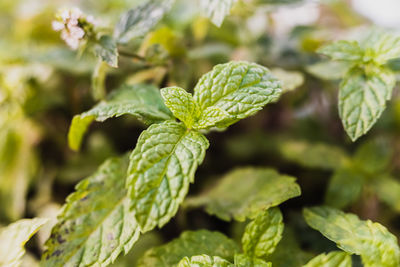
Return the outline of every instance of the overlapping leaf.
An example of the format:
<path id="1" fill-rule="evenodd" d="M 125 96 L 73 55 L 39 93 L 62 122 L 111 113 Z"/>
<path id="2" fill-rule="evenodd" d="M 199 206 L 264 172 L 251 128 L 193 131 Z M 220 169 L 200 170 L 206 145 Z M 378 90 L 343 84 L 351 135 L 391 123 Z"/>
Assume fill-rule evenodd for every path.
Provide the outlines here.
<path id="1" fill-rule="evenodd" d="M 58 218 L 58 222 L 52 231 L 51 237 L 45 244 L 47 248 L 42 258 L 41 266 L 55 267 L 60 266 L 105 266 L 114 261 L 121 252 L 127 253 L 138 238 L 140 233 L 138 225 L 135 220 L 134 211 L 130 210 L 130 201 L 125 188 L 125 180 L 128 163 L 127 156 L 122 158 L 115 158 L 108 160 L 90 177 L 80 182 L 76 187 L 76 191 L 67 198 L 67 202 Z"/>
<path id="2" fill-rule="evenodd" d="M 146 252 L 144 256 L 138 261 L 138 267 L 176 266 L 184 257 L 190 257 L 203 254 L 217 256 L 229 261 L 233 261 L 234 255 L 239 252 L 239 248 L 235 242 L 218 232 L 213 232 L 205 230 L 201 230 L 197 231 L 189 231 L 185 232 L 178 238 L 162 246 L 153 248 Z"/>
<path id="3" fill-rule="evenodd" d="M 224 220 L 229 220 L 233 219 L 243 221 L 247 218 L 254 218 L 259 211 L 275 206 L 289 199 L 300 195 L 300 188 L 293 177 L 282 175 L 272 169 L 264 168 L 241 168 L 233 171 L 224 176 L 218 184 L 210 190 L 196 197 L 189 198 L 186 203 L 187 206 L 205 206 L 208 213 L 213 214 Z M 245 183 L 242 182 L 245 178 Z"/>
<path id="4" fill-rule="evenodd" d="M 400 250 L 397 242 L 397 238 L 388 231 L 385 227 L 378 223 L 374 223 L 370 220 L 364 221 L 360 220 L 356 215 L 343 212 L 332 208 L 324 207 L 309 208 L 304 210 L 304 216 L 307 223 L 313 228 L 321 232 L 326 237 L 336 243 L 340 248 L 349 253 L 361 255 L 362 260 L 365 266 L 370 267 L 374 266 L 393 267 L 400 265 Z"/>
<path id="5" fill-rule="evenodd" d="M 176 213 L 180 204 L 186 195 L 189 187 L 189 183 L 194 181 L 194 175 L 198 165 L 202 162 L 209 144 L 206 138 L 200 133 L 188 130 L 183 124 L 173 121 L 166 121 L 166 122 L 152 125 L 140 135 L 136 147 L 132 153 L 130 159 L 129 175 L 127 183 L 129 190 L 129 194 L 132 200 L 132 209 L 134 210 L 136 218 L 143 232 L 148 231 L 158 225 L 160 227 L 169 221 Z"/>
<path id="6" fill-rule="evenodd" d="M 14 267 L 18 267 L 21 263 L 21 259 L 25 253 L 24 247 L 26 243 L 48 220 L 40 218 L 36 218 L 34 219 L 23 219 L 16 222 L 6 227 L 0 229 L 0 266 Z"/>
<path id="7" fill-rule="evenodd" d="M 71 148 L 76 150 L 79 149 L 83 136 L 91 122 L 95 120 L 100 122 L 113 117 L 121 116 L 127 114 L 133 115 L 146 122 L 147 123 L 159 122 L 165 120 L 171 119 L 172 115 L 168 109 L 164 104 L 159 91 L 156 87 L 150 85 L 139 84 L 135 85 L 125 85 L 111 93 L 108 98 L 89 110 L 79 115 L 74 116 L 70 128 L 68 136 L 69 144 Z"/>
<path id="8" fill-rule="evenodd" d="M 334 251 L 327 254 L 323 253 L 314 258 L 305 265 L 303 266 L 306 267 L 351 267 L 352 265 L 351 255 L 345 252 L 338 251 Z"/>
<path id="9" fill-rule="evenodd" d="M 202 254 L 204 255 L 199 255 L 190 257 L 186 257 L 181 260 L 178 265 L 178 267 L 233 267 L 233 264 L 220 257 L 216 256 L 210 256 L 206 255 Z"/>

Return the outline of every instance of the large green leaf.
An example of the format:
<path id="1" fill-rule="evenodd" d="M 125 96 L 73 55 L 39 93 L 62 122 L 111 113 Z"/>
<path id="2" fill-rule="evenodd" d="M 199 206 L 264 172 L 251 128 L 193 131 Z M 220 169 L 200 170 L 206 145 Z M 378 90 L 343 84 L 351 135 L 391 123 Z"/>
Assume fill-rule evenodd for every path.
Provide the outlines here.
<path id="1" fill-rule="evenodd" d="M 277 100 L 282 91 L 279 82 L 267 68 L 254 63 L 238 61 L 232 61 L 228 63 L 217 65 L 212 70 L 201 77 L 194 89 L 194 99 L 198 104 L 203 118 L 209 116 L 204 112 L 211 107 L 216 108 L 225 112 L 228 116 L 223 120 L 216 124 L 217 127 L 226 127 L 241 119 L 245 118 L 254 114 L 261 109 L 267 104 Z"/>
<path id="2" fill-rule="evenodd" d="M 128 11 L 121 16 L 114 30 L 114 36 L 118 41 L 120 43 L 128 43 L 130 40 L 144 35 L 148 32 L 162 19 L 166 12 L 168 12 L 172 5 L 174 0 L 149 0 L 144 3 Z"/>
<path id="3" fill-rule="evenodd" d="M 160 122 L 161 121 L 171 119 L 172 115 L 168 109 L 164 104 L 159 91 L 156 87 L 150 85 L 140 84 L 134 85 L 125 85 L 111 93 L 106 100 L 101 102 L 91 109 L 79 115 L 74 116 L 68 134 L 68 139 L 70 147 L 75 150 L 79 149 L 84 134 L 91 123 L 95 120 L 100 122 L 113 117 L 118 117 L 127 114 L 133 115 L 148 123 Z"/>
<path id="4" fill-rule="evenodd" d="M 360 47 L 357 41 L 351 41 L 341 40 L 324 46 L 318 50 L 318 52 L 327 56 L 328 56 L 334 60 L 354 61 L 358 61 L 362 60 L 363 55 L 363 51 Z"/>
<path id="5" fill-rule="evenodd" d="M 302 166 L 311 168 L 332 169 L 336 169 L 341 167 L 343 163 L 348 160 L 346 153 L 340 148 L 336 146 L 320 143 L 310 143 L 303 141 L 282 141 L 277 144 L 279 150 L 283 157 L 298 164 Z"/>
<path id="6" fill-rule="evenodd" d="M 198 231 L 189 231 L 185 232 L 178 238 L 162 246 L 153 248 L 146 252 L 144 256 L 139 260 L 138 267 L 151 267 L 172 266 L 176 266 L 179 262 L 179 261 L 185 257 L 190 257 L 203 254 L 217 256 L 232 262 L 234 255 L 239 252 L 239 247 L 235 242 L 221 233 L 204 230 L 200 230 Z"/>
<path id="7" fill-rule="evenodd" d="M 135 220 L 134 211 L 130 210 L 130 201 L 125 188 L 125 180 L 128 163 L 128 156 L 121 158 L 113 158 L 102 164 L 96 173 L 80 182 L 76 187 L 76 191 L 68 197 L 62 212 L 58 217 L 58 221 L 45 245 L 46 250 L 42 257 L 41 266 L 55 267 L 60 266 L 105 266 L 114 261 L 121 252 L 127 253 L 138 238 L 140 233 L 138 225 Z"/>
<path id="8" fill-rule="evenodd" d="M 386 106 L 386 101 L 390 99 L 395 82 L 395 76 L 391 71 L 383 68 L 375 70 L 367 75 L 362 69 L 354 68 L 347 73 L 340 85 L 339 94 L 339 114 L 345 129 L 350 138 L 354 141 L 364 134 L 368 132 L 378 119 L 380 117 Z"/>
<path id="9" fill-rule="evenodd" d="M 272 169 L 266 168 L 252 168 L 248 167 L 235 170 L 229 173 L 222 178 L 216 186 L 202 194 L 195 197 L 189 198 L 185 204 L 188 206 L 198 206 L 205 205 L 206 211 L 210 214 L 214 214 L 224 220 L 229 220 L 233 219 L 243 221 L 247 218 L 254 218 L 259 211 L 275 206 L 289 199 L 301 195 L 300 188 L 295 181 L 294 177 L 282 175 Z"/>
<path id="10" fill-rule="evenodd" d="M 282 215 L 279 208 L 275 207 L 264 211 L 261 211 L 257 217 L 247 225 L 244 233 L 242 239 L 242 243 L 244 252 L 252 258 L 259 258 L 264 259 L 275 250 L 276 247 L 282 237 L 282 234 L 284 227 Z"/>
<path id="11" fill-rule="evenodd" d="M 189 184 L 194 181 L 194 175 L 198 165 L 204 160 L 205 152 L 209 145 L 208 141 L 205 136 L 198 132 L 189 130 L 181 123 L 173 121 L 166 121 L 166 122 L 152 125 L 140 135 L 135 150 L 131 153 L 127 185 L 129 189 L 129 194 L 132 200 L 132 209 L 134 210 L 136 218 L 143 232 L 151 230 L 156 226 L 162 227 L 166 223 L 174 216 L 177 211 L 180 204 L 188 192 Z"/>
<path id="12" fill-rule="evenodd" d="M 319 255 L 308 262 L 304 267 L 350 267 L 352 266 L 352 262 L 351 257 L 348 253 L 340 251 L 335 251 L 327 254 L 324 253 Z"/>
<path id="13" fill-rule="evenodd" d="M 22 258 L 25 253 L 24 247 L 26 243 L 48 220 L 40 218 L 36 218 L 34 219 L 23 219 L 16 222 L 6 227 L 0 229 L 0 266 L 9 267 L 15 267 L 20 266 Z"/>
<path id="14" fill-rule="evenodd" d="M 400 266 L 400 250 L 397 242 L 397 238 L 388 231 L 385 227 L 378 223 L 374 223 L 370 220 L 364 221 L 360 220 L 356 215 L 342 212 L 342 211 L 327 207 L 316 207 L 304 209 L 303 213 L 306 221 L 311 227 L 321 232 L 326 237 L 336 243 L 338 247 L 349 253 L 361 255 L 364 265 L 368 267 L 376 266 L 387 267 L 393 267 Z"/>
<path id="15" fill-rule="evenodd" d="M 190 257 L 186 257 L 181 260 L 178 265 L 178 267 L 235 267 L 230 262 L 220 257 L 216 256 L 210 256 L 206 255 L 202 254 L 204 255 L 198 255 Z"/>
<path id="16" fill-rule="evenodd" d="M 225 17 L 229 14 L 231 9 L 233 6 L 237 1 L 238 0 L 199 0 L 200 2 L 200 7 L 205 16 L 207 16 L 216 26 L 220 27 L 222 24 Z"/>

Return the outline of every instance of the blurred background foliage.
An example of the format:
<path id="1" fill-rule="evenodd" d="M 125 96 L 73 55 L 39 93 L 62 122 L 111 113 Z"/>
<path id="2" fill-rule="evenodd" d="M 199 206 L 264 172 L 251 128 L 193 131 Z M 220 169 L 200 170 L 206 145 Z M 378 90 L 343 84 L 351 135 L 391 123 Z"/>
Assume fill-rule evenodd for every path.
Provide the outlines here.
<path id="1" fill-rule="evenodd" d="M 309 1 L 293 0 L 240 0 L 219 29 L 199 14 L 196 1 L 177 0 L 169 13 L 151 32 L 129 44 L 120 55 L 118 69 L 106 68 L 103 72 L 106 76 L 92 75 L 98 61 L 89 53 L 80 54 L 70 50 L 51 27 L 51 23 L 58 8 L 75 6 L 92 15 L 103 28 L 113 28 L 121 13 L 144 1 L 126 0 L 107 1 L 103 0 L 1 0 L 0 8 L 0 225 L 5 225 L 20 218 L 40 216 L 55 218 L 67 195 L 72 192 L 76 183 L 91 174 L 108 157 L 124 153 L 134 147 L 138 136 L 145 126 L 137 120 L 127 116 L 92 125 L 80 152 L 72 152 L 67 145 L 67 132 L 72 116 L 89 109 L 96 103 L 93 90 L 105 83 L 105 91 L 110 92 L 121 84 L 146 82 L 161 87 L 176 85 L 185 88 L 192 88 L 200 76 L 211 69 L 213 65 L 231 60 L 253 61 L 268 67 L 283 81 L 286 92 L 277 103 L 267 106 L 262 112 L 231 127 L 223 134 L 209 133 L 210 146 L 204 164 L 200 166 L 189 195 L 195 195 L 214 185 L 216 180 L 237 166 L 267 166 L 296 177 L 302 189 L 302 196 L 285 202 L 282 209 L 287 227 L 282 244 L 299 256 L 286 266 L 298 266 L 311 256 L 335 248 L 334 244 L 306 226 L 301 216 L 301 207 L 326 203 L 381 223 L 399 237 L 400 233 L 400 141 L 400 99 L 397 90 L 382 117 L 367 135 L 353 144 L 343 130 L 337 111 L 337 87 L 345 67 L 339 63 L 330 61 L 314 52 L 322 45 L 334 40 L 355 36 L 372 25 L 400 30 L 400 20 L 389 12 L 379 16 L 377 9 L 392 4 L 395 11 L 397 1 L 384 0 L 376 8 L 376 1 L 342 0 Z M 172 239 L 184 230 L 205 228 L 240 237 L 244 223 L 227 223 L 210 216 L 200 209 L 182 208 L 176 217 L 164 228 L 145 235 L 134 247 L 131 253 L 117 262 L 114 266 L 131 266 L 147 248 Z M 51 224 L 40 231 L 38 237 L 29 243 L 25 266 L 34 266 L 51 228 Z M 395 60 L 390 64 L 395 71 L 400 69 L 399 62 Z M 279 250 L 274 257 L 286 257 Z"/>

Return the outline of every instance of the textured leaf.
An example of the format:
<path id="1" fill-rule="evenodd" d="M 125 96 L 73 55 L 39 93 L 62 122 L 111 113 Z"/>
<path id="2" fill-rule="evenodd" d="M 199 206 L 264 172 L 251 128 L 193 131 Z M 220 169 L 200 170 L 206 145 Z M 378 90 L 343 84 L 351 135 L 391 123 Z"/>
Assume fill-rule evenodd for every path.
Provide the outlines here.
<path id="1" fill-rule="evenodd" d="M 350 254 L 340 251 L 335 251 L 327 254 L 323 253 L 314 258 L 305 265 L 303 266 L 306 267 L 350 267 L 352 266 L 352 262 Z"/>
<path id="2" fill-rule="evenodd" d="M 264 211 L 261 211 L 257 217 L 247 225 L 244 233 L 242 239 L 242 244 L 244 252 L 252 258 L 259 258 L 264 259 L 270 254 L 274 251 L 277 245 L 282 238 L 282 234 L 284 227 L 282 215 L 279 208 L 275 207 Z"/>
<path id="3" fill-rule="evenodd" d="M 202 117 L 206 116 L 204 112 L 207 108 L 212 107 L 217 108 L 230 115 L 220 122 L 215 126 L 223 128 L 230 125 L 241 119 L 245 118 L 254 114 L 261 109 L 265 105 L 278 99 L 281 93 L 280 83 L 271 73 L 268 69 L 257 64 L 239 61 L 234 61 L 224 64 L 216 65 L 212 70 L 201 77 L 194 89 L 194 99 L 198 104 L 202 113 Z"/>
<path id="4" fill-rule="evenodd" d="M 231 9 L 233 6 L 237 1 L 238 0 L 199 0 L 200 2 L 200 7 L 204 15 L 208 17 L 212 22 L 214 24 L 218 27 L 222 25 L 224 18 L 229 14 Z"/>
<path id="5" fill-rule="evenodd" d="M 125 85 L 111 93 L 106 100 L 101 102 L 91 109 L 79 115 L 74 116 L 68 134 L 68 139 L 70 147 L 75 150 L 79 149 L 84 134 L 91 123 L 95 120 L 100 122 L 113 117 L 118 117 L 127 114 L 136 116 L 147 123 L 159 122 L 165 120 L 171 119 L 172 115 L 168 109 L 164 104 L 158 89 L 154 86 L 142 84 L 138 84 L 136 85 Z"/>
<path id="6" fill-rule="evenodd" d="M 24 247 L 26 243 L 48 220 L 40 218 L 33 219 L 23 219 L 16 222 L 6 227 L 0 229 L 0 266 L 15 267 L 20 266 L 22 258 L 25 253 Z"/>
<path id="7" fill-rule="evenodd" d="M 304 216 L 307 223 L 313 228 L 321 232 L 326 237 L 336 243 L 338 247 L 349 253 L 360 255 L 365 266 L 374 266 L 391 267 L 400 266 L 400 251 L 396 237 L 389 232 L 385 227 L 378 223 L 374 223 L 370 220 L 364 221 L 360 220 L 356 215 L 343 212 L 332 208 L 324 207 L 316 207 L 312 208 L 304 209 Z"/>
<path id="8" fill-rule="evenodd" d="M 198 116 L 199 110 L 197 105 L 194 101 L 192 95 L 181 88 L 177 87 L 169 87 L 161 89 L 161 94 L 164 100 L 165 105 L 170 109 L 174 116 L 184 123 L 186 127 L 191 128 L 195 120 Z"/>
<path id="9" fill-rule="evenodd" d="M 363 47 L 365 51 L 364 61 L 371 60 L 379 64 L 385 64 L 388 60 L 400 57 L 400 36 L 397 36 L 391 33 L 386 32 L 379 29 L 373 29 L 367 37 L 363 42 Z"/>
<path id="10" fill-rule="evenodd" d="M 116 43 L 111 36 L 106 35 L 102 35 L 96 44 L 95 47 L 95 52 L 98 57 L 103 61 L 107 63 L 110 66 L 116 68 L 118 67 L 118 52 Z"/>
<path id="11" fill-rule="evenodd" d="M 92 265 L 105 266 L 114 261 L 121 252 L 127 253 L 138 238 L 140 233 L 138 225 L 135 220 L 134 212 L 130 210 L 130 201 L 125 188 L 125 180 L 128 163 L 127 156 L 122 158 L 115 158 L 108 160 L 91 176 L 80 182 L 76 187 L 76 191 L 67 198 L 67 202 L 58 218 L 58 222 L 53 229 L 50 237 L 45 245 L 47 249 L 42 257 L 41 266 L 87 266 Z"/>
<path id="12" fill-rule="evenodd" d="M 344 167 L 335 171 L 329 183 L 326 194 L 325 199 L 326 204 L 336 208 L 344 208 L 355 202 L 359 197 L 362 191 L 364 183 L 365 177 L 357 169 L 349 167 Z"/>
<path id="13" fill-rule="evenodd" d="M 255 258 L 252 258 L 244 254 L 236 254 L 234 259 L 235 265 L 233 266 L 238 267 L 250 267 L 248 266 L 255 267 L 272 267 L 272 264 L 269 262 L 265 262 L 264 260 Z"/>
<path id="14" fill-rule="evenodd" d="M 166 121 L 166 122 L 152 125 L 140 135 L 136 147 L 132 153 L 130 159 L 127 184 L 129 189 L 129 194 L 132 200 L 132 208 L 135 212 L 136 218 L 143 232 L 151 230 L 156 226 L 162 227 L 166 223 L 174 216 L 177 211 L 180 204 L 188 192 L 189 184 L 194 181 L 194 175 L 198 165 L 204 160 L 205 152 L 209 145 L 208 140 L 200 133 L 188 130 L 183 124 L 173 121 Z"/>
<path id="15" fill-rule="evenodd" d="M 168 12 L 172 5 L 175 0 L 148 0 L 148 1 L 128 11 L 121 16 L 114 30 L 114 37 L 117 39 L 119 43 L 128 43 L 130 40 L 144 35 L 148 32 L 162 19 L 166 12 Z"/>
<path id="16" fill-rule="evenodd" d="M 321 143 L 310 143 L 303 141 L 282 141 L 277 144 L 279 150 L 283 157 L 289 160 L 297 163 L 302 166 L 311 168 L 334 169 L 340 168 L 343 163 L 348 160 L 346 153 L 342 149 L 338 147 Z"/>
<path id="17" fill-rule="evenodd" d="M 301 195 L 300 188 L 295 181 L 294 177 L 282 175 L 272 169 L 264 168 L 242 168 L 233 171 L 224 176 L 217 185 L 210 190 L 196 197 L 189 198 L 186 203 L 187 206 L 198 206 L 205 205 L 206 211 L 210 214 L 214 214 L 218 217 L 224 220 L 229 220 L 233 219 L 243 221 L 247 218 L 254 218 L 259 211 L 275 206 L 289 199 Z"/>
<path id="18" fill-rule="evenodd" d="M 396 179 L 392 177 L 385 175 L 383 175 L 375 178 L 373 181 L 372 185 L 380 200 L 385 203 L 396 211 L 400 213 L 400 182 Z"/>
<path id="19" fill-rule="evenodd" d="M 354 61 L 358 61 L 362 60 L 363 55 L 363 51 L 360 47 L 357 41 L 349 41 L 341 40 L 324 46 L 318 50 L 318 52 L 327 56 L 334 60 Z"/>
<path id="20" fill-rule="evenodd" d="M 178 267 L 235 267 L 231 263 L 220 257 L 216 256 L 210 256 L 206 255 L 202 255 L 192 256 L 191 258 L 187 257 L 184 258 L 179 262 Z"/>
<path id="21" fill-rule="evenodd" d="M 146 252 L 144 256 L 139 260 L 138 267 L 148 267 L 171 266 L 176 266 L 179 262 L 179 261 L 185 257 L 190 257 L 203 254 L 217 256 L 225 259 L 229 261 L 233 261 L 234 254 L 239 253 L 239 248 L 235 242 L 221 233 L 204 230 L 197 231 L 189 231 L 185 232 L 178 238 L 162 246 L 153 248 Z"/>
<path id="22" fill-rule="evenodd" d="M 350 138 L 354 141 L 367 132 L 375 123 L 381 115 L 386 106 L 386 100 L 390 100 L 395 82 L 395 76 L 391 71 L 383 69 L 377 70 L 367 77 L 363 70 L 355 68 L 351 70 L 341 82 L 339 92 L 339 114 L 345 129 Z"/>

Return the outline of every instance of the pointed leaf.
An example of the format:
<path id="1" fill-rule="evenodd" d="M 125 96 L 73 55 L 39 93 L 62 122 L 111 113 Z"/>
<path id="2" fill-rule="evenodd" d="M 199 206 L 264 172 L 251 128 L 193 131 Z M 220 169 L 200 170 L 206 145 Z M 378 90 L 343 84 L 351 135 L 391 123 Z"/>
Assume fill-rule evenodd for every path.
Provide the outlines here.
<path id="1" fill-rule="evenodd" d="M 400 266 L 400 250 L 397 242 L 397 238 L 388 231 L 385 227 L 378 223 L 374 223 L 370 220 L 364 221 L 360 220 L 356 215 L 342 212 L 342 211 L 327 207 L 316 207 L 312 208 L 304 209 L 303 213 L 306 221 L 311 227 L 321 232 L 323 235 L 337 244 L 339 248 L 349 253 L 360 255 L 365 266 L 370 267 L 374 266 L 391 267 Z"/>
<path id="2" fill-rule="evenodd" d="M 183 89 L 178 87 L 169 87 L 161 89 L 161 94 L 164 100 L 165 105 L 170 109 L 174 116 L 184 123 L 186 127 L 191 128 L 199 112 L 197 104 L 195 103 L 191 94 L 187 92 Z"/>
<path id="3" fill-rule="evenodd" d="M 83 136 L 90 124 L 95 120 L 101 122 L 113 117 L 118 117 L 127 114 L 133 115 L 148 123 L 160 122 L 161 121 L 171 119 L 172 115 L 168 109 L 164 104 L 159 91 L 156 87 L 150 85 L 140 84 L 134 85 L 125 85 L 111 93 L 106 100 L 101 102 L 91 109 L 79 115 L 74 116 L 69 130 L 68 137 L 69 144 L 72 149 L 78 150 L 81 144 Z"/>
<path id="4" fill-rule="evenodd" d="M 114 36 L 118 41 L 120 43 L 127 43 L 133 39 L 144 35 L 152 29 L 163 17 L 170 9 L 174 1 L 175 0 L 148 0 L 148 1 L 128 11 L 121 16 L 114 30 Z"/>
<path id="5" fill-rule="evenodd" d="M 36 218 L 32 219 L 23 219 L 16 222 L 6 227 L 0 228 L 0 266 L 15 267 L 20 266 L 22 258 L 25 253 L 24 247 L 26 242 L 49 220 L 40 218 Z"/>
<path id="6" fill-rule="evenodd" d="M 244 252 L 252 258 L 257 258 L 266 259 L 266 257 L 274 251 L 277 245 L 282 238 L 282 234 L 284 227 L 282 215 L 279 208 L 275 207 L 264 211 L 261 211 L 257 217 L 247 225 L 244 233 L 242 239 L 242 244 Z"/>
<path id="7" fill-rule="evenodd" d="M 237 1 L 238 0 L 200 0 L 200 7 L 205 16 L 207 16 L 212 22 L 214 24 L 218 27 L 222 25 L 224 18 L 229 14 L 231 9 L 233 6 Z"/>
<path id="8" fill-rule="evenodd" d="M 254 114 L 261 109 L 267 104 L 277 100 L 281 93 L 280 83 L 271 73 L 267 68 L 254 63 L 238 61 L 234 61 L 224 64 L 216 65 L 213 70 L 202 76 L 198 82 L 194 90 L 194 99 L 198 104 L 202 113 L 202 117 L 209 116 L 204 113 L 207 108 L 212 107 L 217 108 L 230 115 L 222 121 L 216 124 L 217 127 L 226 127 L 241 119 L 245 118 Z"/>
<path id="9" fill-rule="evenodd" d="M 184 203 L 189 207 L 205 205 L 206 211 L 210 214 L 214 214 L 218 217 L 224 220 L 229 220 L 233 219 L 243 221 L 247 218 L 254 218 L 259 211 L 275 206 L 289 199 L 301 195 L 300 188 L 295 181 L 294 177 L 282 175 L 272 169 L 264 168 L 243 168 L 232 171 L 223 177 L 216 186 L 199 196 L 190 198 Z"/>
<path id="10" fill-rule="evenodd" d="M 138 267 L 167 266 L 176 266 L 183 257 L 190 257 L 203 254 L 217 256 L 232 262 L 235 254 L 239 252 L 239 248 L 235 242 L 221 233 L 204 230 L 200 230 L 198 231 L 186 231 L 178 238 L 162 246 L 153 248 L 146 252 L 144 256 L 138 261 Z"/>
<path id="11" fill-rule="evenodd" d="M 335 251 L 327 254 L 323 253 L 314 258 L 305 265 L 303 266 L 306 267 L 350 267 L 352 266 L 352 262 L 350 254 L 340 251 Z"/>
<path id="12" fill-rule="evenodd" d="M 363 51 L 360 47 L 357 41 L 349 41 L 341 40 L 324 46 L 318 50 L 318 52 L 327 56 L 334 60 L 354 61 L 358 61 L 362 60 L 363 55 Z"/>
<path id="13" fill-rule="evenodd" d="M 69 196 L 56 225 L 53 229 L 50 237 L 45 245 L 47 249 L 42 256 L 41 266 L 87 266 L 92 265 L 105 266 L 114 261 L 121 252 L 127 253 L 138 238 L 140 233 L 138 225 L 135 220 L 134 212 L 130 210 L 130 201 L 125 188 L 125 180 L 128 163 L 127 156 L 122 158 L 115 158 L 108 160 L 100 166 L 96 173 L 80 182 L 76 187 L 76 191 Z"/>
<path id="14" fill-rule="evenodd" d="M 363 70 L 355 68 L 351 70 L 346 76 L 341 83 L 339 91 L 339 114 L 345 129 L 350 138 L 354 141 L 364 134 L 368 132 L 378 119 L 380 117 L 386 106 L 386 101 L 391 98 L 392 92 L 395 82 L 395 75 L 389 70 L 383 69 L 378 69 L 372 74 L 366 75 Z"/>
<path id="15" fill-rule="evenodd" d="M 186 257 L 181 260 L 178 265 L 178 267 L 235 267 L 230 262 L 220 257 L 216 256 L 209 256 L 204 254 L 202 255 L 198 255 L 190 257 Z"/>
<path id="16" fill-rule="evenodd" d="M 156 226 L 162 227 L 166 223 L 174 216 L 188 191 L 189 183 L 194 181 L 194 174 L 198 166 L 203 160 L 209 144 L 205 136 L 198 132 L 189 130 L 181 123 L 173 121 L 166 121 L 166 122 L 152 125 L 140 135 L 136 147 L 130 157 L 130 162 L 127 185 L 129 189 L 129 194 L 132 200 L 132 209 L 134 210 L 136 218 L 143 232 L 151 230 Z"/>

